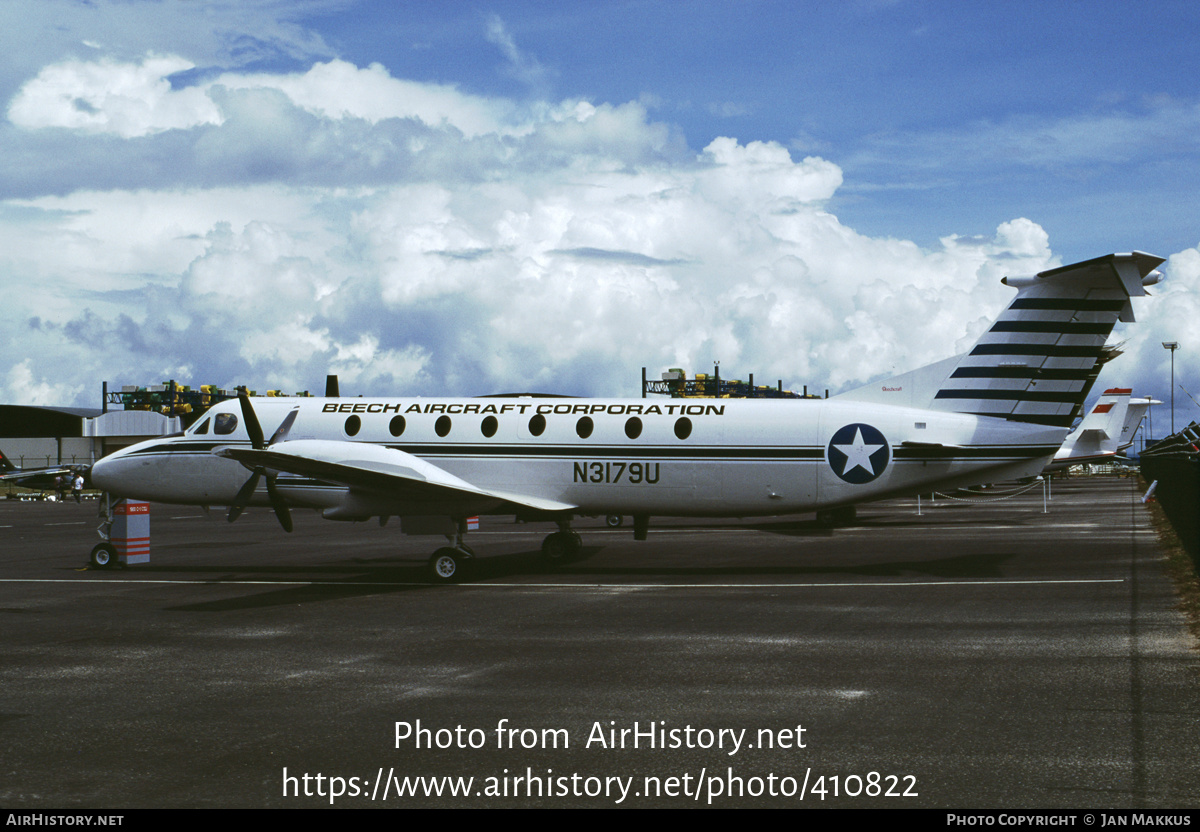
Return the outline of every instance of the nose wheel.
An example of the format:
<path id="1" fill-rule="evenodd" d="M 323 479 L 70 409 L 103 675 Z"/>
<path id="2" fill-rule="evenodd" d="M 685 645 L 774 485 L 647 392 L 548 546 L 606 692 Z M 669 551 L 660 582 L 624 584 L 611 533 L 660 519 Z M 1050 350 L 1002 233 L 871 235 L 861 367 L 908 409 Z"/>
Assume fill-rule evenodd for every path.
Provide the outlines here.
<path id="1" fill-rule="evenodd" d="M 98 568 L 110 568 L 115 567 L 118 563 L 117 553 L 114 547 L 108 543 L 100 543 L 93 548 L 90 554 L 89 560 L 91 565 Z"/>
<path id="2" fill-rule="evenodd" d="M 89 557 L 89 564 L 96 568 L 115 568 L 119 563 L 117 551 L 110 541 L 114 517 L 114 507 L 113 500 L 106 491 L 98 502 L 98 515 L 100 522 L 97 531 L 102 539 L 91 551 Z"/>

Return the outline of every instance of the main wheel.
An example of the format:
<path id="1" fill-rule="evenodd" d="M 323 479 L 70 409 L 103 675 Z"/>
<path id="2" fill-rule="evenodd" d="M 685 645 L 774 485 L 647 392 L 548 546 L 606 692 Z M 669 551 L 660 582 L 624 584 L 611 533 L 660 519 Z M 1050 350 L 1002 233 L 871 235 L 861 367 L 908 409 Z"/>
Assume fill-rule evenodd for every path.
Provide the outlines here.
<path id="1" fill-rule="evenodd" d="M 560 531 L 548 535 L 544 540 L 542 546 L 543 559 L 547 564 L 552 565 L 562 564 L 571 560 L 577 556 L 582 547 L 582 541 L 578 533 L 571 531 L 564 532 Z"/>
<path id="2" fill-rule="evenodd" d="M 118 564 L 118 559 L 116 550 L 111 544 L 102 542 L 93 548 L 90 555 L 90 561 L 92 565 L 98 568 L 112 568 Z"/>
<path id="3" fill-rule="evenodd" d="M 818 511 L 816 517 L 817 524 L 824 528 L 834 528 L 852 525 L 856 520 L 856 509 L 854 505 Z"/>
<path id="4" fill-rule="evenodd" d="M 462 552 L 449 546 L 436 551 L 429 561 L 429 567 L 431 575 L 436 582 L 447 583 L 462 580 L 466 570 L 466 558 Z"/>

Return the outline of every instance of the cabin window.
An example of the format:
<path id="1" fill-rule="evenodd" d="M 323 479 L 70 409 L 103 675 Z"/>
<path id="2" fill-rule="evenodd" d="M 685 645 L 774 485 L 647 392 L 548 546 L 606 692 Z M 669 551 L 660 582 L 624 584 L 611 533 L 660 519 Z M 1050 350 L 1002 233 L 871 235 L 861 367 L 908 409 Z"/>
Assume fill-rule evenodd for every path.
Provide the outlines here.
<path id="1" fill-rule="evenodd" d="M 637 417 L 631 417 L 626 421 L 625 428 L 625 432 L 628 438 L 635 439 L 639 437 L 642 431 L 643 427 L 641 419 Z"/>
<path id="2" fill-rule="evenodd" d="M 481 422 L 481 431 L 484 436 L 489 438 L 494 436 L 498 429 L 498 422 L 495 416 L 488 416 Z"/>
<path id="3" fill-rule="evenodd" d="M 231 434 L 237 429 L 238 423 L 237 415 L 230 413 L 218 413 L 214 420 L 214 433 L 218 435 L 226 435 Z"/>
<path id="4" fill-rule="evenodd" d="M 206 417 L 199 426 L 198 425 L 192 433 L 199 435 L 208 434 L 211 419 L 207 418 Z"/>
<path id="5" fill-rule="evenodd" d="M 545 431 L 546 425 L 546 420 L 543 414 L 538 414 L 530 419 L 529 426 L 529 431 L 534 437 L 539 436 Z"/>
<path id="6" fill-rule="evenodd" d="M 443 437 L 447 436 L 451 429 L 452 425 L 452 421 L 448 415 L 441 415 L 435 423 L 435 431 L 439 437 Z"/>
<path id="7" fill-rule="evenodd" d="M 675 422 L 674 431 L 678 439 L 683 440 L 687 439 L 690 435 L 692 431 L 692 421 L 686 417 L 682 417 Z"/>
<path id="8" fill-rule="evenodd" d="M 354 436 L 361 430 L 361 420 L 359 416 L 355 415 L 352 415 L 346 419 L 344 430 L 348 436 Z"/>
<path id="9" fill-rule="evenodd" d="M 401 436 L 403 434 L 406 427 L 406 421 L 404 416 L 400 415 L 396 415 L 389 421 L 389 430 L 392 436 L 397 437 Z"/>
<path id="10" fill-rule="evenodd" d="M 584 439 L 588 438 L 592 435 L 594 428 L 594 423 L 591 417 L 587 416 L 583 416 L 578 421 L 576 427 L 577 435 Z"/>

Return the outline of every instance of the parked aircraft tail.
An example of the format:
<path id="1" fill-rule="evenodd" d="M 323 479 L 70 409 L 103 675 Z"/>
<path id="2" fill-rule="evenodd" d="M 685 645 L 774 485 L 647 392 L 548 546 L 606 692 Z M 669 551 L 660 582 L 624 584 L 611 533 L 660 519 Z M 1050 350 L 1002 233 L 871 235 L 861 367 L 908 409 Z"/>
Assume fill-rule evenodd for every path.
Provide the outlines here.
<path id="1" fill-rule="evenodd" d="M 987 416 L 1013 421 L 1068 428 L 1080 414 L 1086 398 L 1103 364 L 1119 351 L 1105 344 L 1117 321 L 1134 321 L 1130 298 L 1145 295 L 1145 287 L 1159 282 L 1163 275 L 1155 269 L 1164 259 L 1141 252 L 1106 256 L 1038 273 L 1032 277 L 1005 277 L 1002 282 L 1019 290 L 1017 295 L 969 352 L 898 376 L 841 394 L 841 398 Z"/>
<path id="2" fill-rule="evenodd" d="M 1080 463 L 1111 461 L 1117 456 L 1119 449 L 1130 443 L 1122 444 L 1122 437 L 1129 417 L 1131 388 L 1110 388 L 1104 392 L 1100 399 L 1075 430 L 1068 435 L 1047 470 L 1060 470 Z"/>
<path id="3" fill-rule="evenodd" d="M 1151 406 L 1163 403 L 1148 396 L 1142 398 L 1130 399 L 1124 423 L 1121 429 L 1118 450 L 1125 449 L 1132 445 L 1137 431 Z"/>

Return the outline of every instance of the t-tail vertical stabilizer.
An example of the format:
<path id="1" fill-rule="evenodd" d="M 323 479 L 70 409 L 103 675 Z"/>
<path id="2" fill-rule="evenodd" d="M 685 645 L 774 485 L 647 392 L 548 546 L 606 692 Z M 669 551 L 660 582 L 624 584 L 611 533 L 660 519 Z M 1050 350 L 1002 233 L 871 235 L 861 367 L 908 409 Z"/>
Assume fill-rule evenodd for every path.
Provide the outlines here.
<path id="1" fill-rule="evenodd" d="M 1134 321 L 1131 298 L 1146 295 L 1145 287 L 1159 282 L 1163 276 L 1157 269 L 1164 258 L 1137 252 L 1110 255 L 1038 273 L 1031 277 L 1005 277 L 1002 282 L 1019 290 L 1017 295 L 968 353 L 844 393 L 836 398 L 987 416 L 1012 421 L 1066 428 L 1077 418 L 1102 365 L 1116 352 L 1105 344 L 1117 321 Z"/>
<path id="2" fill-rule="evenodd" d="M 1104 392 L 1100 399 L 1075 430 L 1068 435 L 1047 470 L 1058 470 L 1078 464 L 1110 461 L 1115 458 L 1121 445 L 1122 434 L 1128 420 L 1132 390 L 1128 388 L 1110 388 Z"/>

